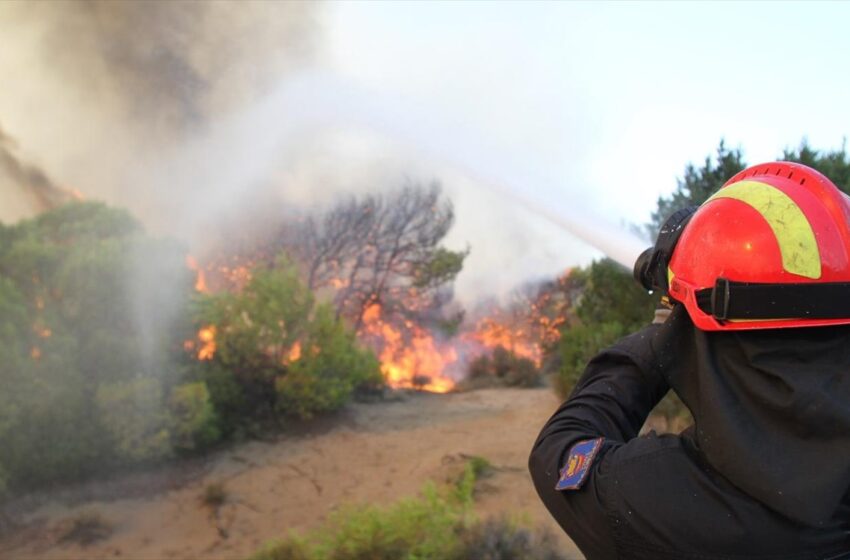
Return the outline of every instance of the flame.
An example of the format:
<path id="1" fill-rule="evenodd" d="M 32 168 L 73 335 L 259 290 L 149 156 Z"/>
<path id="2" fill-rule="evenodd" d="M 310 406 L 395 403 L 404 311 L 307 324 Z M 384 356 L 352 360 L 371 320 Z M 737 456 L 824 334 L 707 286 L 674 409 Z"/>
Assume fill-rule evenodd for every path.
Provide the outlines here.
<path id="1" fill-rule="evenodd" d="M 42 352 L 40 348 L 36 346 L 32 346 L 30 354 L 32 359 L 35 360 L 39 360 L 42 354 Z"/>
<path id="2" fill-rule="evenodd" d="M 478 322 L 476 329 L 470 336 L 485 347 L 491 349 L 501 346 L 518 356 L 526 358 L 533 361 L 538 368 L 542 362 L 542 352 L 539 345 L 529 340 L 529 334 L 523 329 L 515 329 L 503 324 L 492 318 L 485 318 Z"/>
<path id="3" fill-rule="evenodd" d="M 349 285 L 349 281 L 345 279 L 339 278 L 332 278 L 329 283 L 333 288 L 338 290 L 346 287 Z"/>
<path id="4" fill-rule="evenodd" d="M 458 360 L 457 354 L 453 348 L 439 348 L 433 337 L 413 323 L 406 324 L 407 336 L 398 328 L 384 321 L 381 316 L 381 305 L 372 303 L 364 312 L 362 330 L 365 337 L 381 348 L 378 352 L 382 372 L 388 385 L 395 388 L 415 388 L 433 392 L 445 393 L 453 389 L 455 384 L 454 380 L 444 375 L 448 366 Z"/>
<path id="5" fill-rule="evenodd" d="M 296 361 L 301 358 L 302 352 L 301 343 L 296 341 L 290 350 L 287 357 L 287 362 L 291 363 L 292 362 Z"/>
<path id="6" fill-rule="evenodd" d="M 198 332 L 198 338 L 201 343 L 201 346 L 198 351 L 197 356 L 198 360 L 209 360 L 213 358 L 216 350 L 216 344 L 215 340 L 216 332 L 216 325 L 210 325 L 200 329 Z"/>
<path id="7" fill-rule="evenodd" d="M 192 255 L 187 255 L 186 260 L 186 264 L 188 268 L 196 273 L 195 290 L 202 293 L 208 293 L 209 291 L 207 284 L 205 271 L 200 267 L 196 259 Z"/>

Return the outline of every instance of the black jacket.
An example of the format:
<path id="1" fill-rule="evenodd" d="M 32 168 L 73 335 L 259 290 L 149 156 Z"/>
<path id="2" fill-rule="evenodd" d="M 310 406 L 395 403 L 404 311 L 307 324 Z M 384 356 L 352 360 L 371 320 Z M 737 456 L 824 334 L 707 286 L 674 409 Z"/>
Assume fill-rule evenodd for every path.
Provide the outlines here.
<path id="1" fill-rule="evenodd" d="M 650 326 L 622 340 L 593 358 L 571 395 L 545 425 L 533 448 L 529 464 L 534 484 L 546 507 L 589 559 L 828 559 L 850 557 L 850 326 L 706 333 L 695 328 L 680 305 L 664 324 Z M 649 412 L 672 387 L 694 415 L 695 425 L 678 435 L 637 435 Z M 557 491 L 555 486 L 575 444 L 603 437 L 579 488 Z"/>

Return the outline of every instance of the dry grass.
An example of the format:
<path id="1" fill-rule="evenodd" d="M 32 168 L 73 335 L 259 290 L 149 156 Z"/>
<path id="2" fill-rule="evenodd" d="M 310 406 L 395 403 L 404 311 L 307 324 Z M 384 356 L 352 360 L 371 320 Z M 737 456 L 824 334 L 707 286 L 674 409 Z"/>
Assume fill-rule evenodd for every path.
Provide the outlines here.
<path id="1" fill-rule="evenodd" d="M 211 483 L 206 486 L 202 495 L 201 500 L 204 505 L 214 510 L 216 510 L 226 503 L 229 495 L 223 483 L 219 482 Z"/>
<path id="2" fill-rule="evenodd" d="M 114 527 L 103 515 L 96 511 L 91 510 L 79 513 L 68 521 L 66 527 L 64 527 L 59 538 L 59 542 L 66 543 L 74 543 L 83 546 L 87 546 L 96 542 L 109 538 L 113 533 Z"/>

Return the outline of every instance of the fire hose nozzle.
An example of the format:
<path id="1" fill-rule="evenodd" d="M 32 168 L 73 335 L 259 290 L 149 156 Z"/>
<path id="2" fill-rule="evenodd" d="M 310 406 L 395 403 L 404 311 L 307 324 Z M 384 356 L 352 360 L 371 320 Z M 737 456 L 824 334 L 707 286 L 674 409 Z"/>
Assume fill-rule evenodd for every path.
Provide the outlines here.
<path id="1" fill-rule="evenodd" d="M 650 247 L 641 253 L 636 260 L 633 271 L 634 279 L 647 290 L 650 291 L 660 288 L 655 283 L 652 262 L 655 251 L 654 247 Z"/>

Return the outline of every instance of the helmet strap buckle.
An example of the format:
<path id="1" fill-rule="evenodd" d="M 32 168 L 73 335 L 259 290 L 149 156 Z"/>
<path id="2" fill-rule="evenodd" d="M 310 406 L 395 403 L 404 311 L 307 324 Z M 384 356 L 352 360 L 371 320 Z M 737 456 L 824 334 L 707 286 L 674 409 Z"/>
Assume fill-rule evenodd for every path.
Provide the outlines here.
<path id="1" fill-rule="evenodd" d="M 717 277 L 711 297 L 712 316 L 719 321 L 724 321 L 728 318 L 730 305 L 730 283 L 728 279 Z"/>

